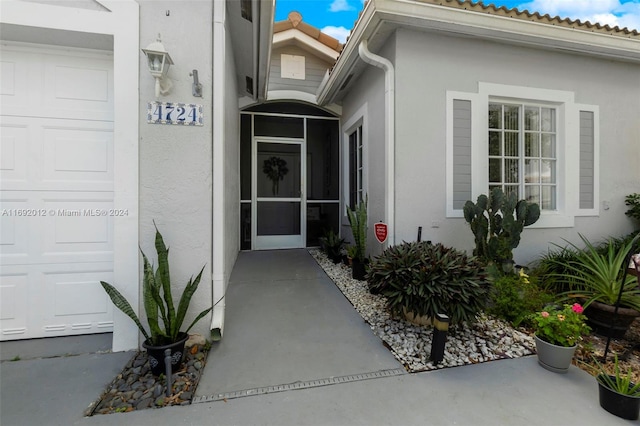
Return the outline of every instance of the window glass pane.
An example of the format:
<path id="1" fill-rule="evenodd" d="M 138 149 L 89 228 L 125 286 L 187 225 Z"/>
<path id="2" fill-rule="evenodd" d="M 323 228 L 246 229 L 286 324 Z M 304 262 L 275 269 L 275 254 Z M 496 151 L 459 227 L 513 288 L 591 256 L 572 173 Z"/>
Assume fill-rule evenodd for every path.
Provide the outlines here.
<path id="1" fill-rule="evenodd" d="M 257 209 L 257 233 L 260 236 L 273 235 L 300 235 L 300 202 L 258 202 Z"/>
<path id="2" fill-rule="evenodd" d="M 501 167 L 502 160 L 500 159 L 489 159 L 489 182 L 502 182 L 502 177 L 501 179 L 502 174 Z"/>
<path id="3" fill-rule="evenodd" d="M 325 231 L 332 229 L 337 234 L 339 231 L 339 223 L 340 207 L 339 203 L 307 203 L 307 246 L 319 246 L 319 239 Z"/>
<path id="4" fill-rule="evenodd" d="M 256 136 L 270 136 L 293 137 L 300 138 L 304 137 L 304 124 L 303 119 L 291 117 L 267 116 L 256 115 L 254 121 L 255 130 L 254 131 Z"/>
<path id="5" fill-rule="evenodd" d="M 540 157 L 539 138 L 539 133 L 525 133 L 525 157 Z"/>
<path id="6" fill-rule="evenodd" d="M 301 145 L 297 144 L 267 143 L 258 143 L 257 166 L 256 174 L 257 178 L 257 197 L 264 197 L 291 198 L 296 198 L 300 197 L 300 161 Z"/>
<path id="7" fill-rule="evenodd" d="M 504 128 L 508 130 L 519 130 L 519 106 L 515 106 L 505 105 L 504 108 Z"/>
<path id="8" fill-rule="evenodd" d="M 541 179 L 541 183 L 556 183 L 556 161 L 552 160 L 542 160 Z"/>
<path id="9" fill-rule="evenodd" d="M 556 210 L 556 190 L 555 186 L 542 186 L 542 196 L 541 209 L 546 210 Z"/>
<path id="10" fill-rule="evenodd" d="M 502 106 L 499 104 L 489 104 L 489 129 L 502 129 Z"/>
<path id="11" fill-rule="evenodd" d="M 241 203 L 241 237 L 240 235 L 241 249 L 244 250 L 251 250 L 251 203 Z"/>
<path id="12" fill-rule="evenodd" d="M 241 200 L 251 200 L 251 161 L 252 157 L 251 146 L 252 135 L 251 126 L 251 115 L 242 114 L 241 117 L 241 127 L 240 150 L 240 168 L 241 172 L 240 176 L 241 180 Z"/>
<path id="13" fill-rule="evenodd" d="M 516 132 L 504 132 L 505 141 L 504 154 L 506 156 L 517 157 L 519 154 L 519 134 Z"/>
<path id="14" fill-rule="evenodd" d="M 525 187 L 525 200 L 530 203 L 537 203 L 542 209 L 542 207 L 540 203 L 540 187 L 538 186 L 529 186 L 529 185 Z"/>
<path id="15" fill-rule="evenodd" d="M 500 132 L 490 131 L 489 134 L 489 155 L 494 156 L 502 155 L 501 154 L 501 139 L 500 141 L 501 134 Z"/>
<path id="16" fill-rule="evenodd" d="M 556 132 L 556 113 L 555 109 L 551 108 L 541 108 L 541 116 L 542 120 L 541 125 L 542 123 L 541 130 L 544 132 Z"/>
<path id="17" fill-rule="evenodd" d="M 307 199 L 314 200 L 337 200 L 339 197 L 339 166 L 338 122 L 330 120 L 321 120 L 307 119 Z"/>
<path id="18" fill-rule="evenodd" d="M 505 176 L 504 183 L 519 183 L 519 160 L 515 159 L 505 159 Z"/>
<path id="19" fill-rule="evenodd" d="M 555 153 L 556 149 L 555 148 L 555 144 L 556 136 L 552 134 L 542 134 L 541 137 L 542 153 L 542 157 L 550 158 L 554 158 L 556 157 Z"/>
<path id="20" fill-rule="evenodd" d="M 526 106 L 525 109 L 525 130 L 529 130 L 538 131 L 540 126 L 539 107 L 534 107 Z"/>
<path id="21" fill-rule="evenodd" d="M 539 160 L 534 160 L 526 159 L 525 162 L 525 174 L 524 179 L 525 183 L 535 183 L 539 182 L 539 178 L 540 174 L 539 169 Z"/>
<path id="22" fill-rule="evenodd" d="M 505 185 L 504 190 L 504 192 L 507 197 L 512 193 L 516 194 L 516 195 L 519 199 L 519 188 L 516 184 L 515 186 L 511 185 Z"/>

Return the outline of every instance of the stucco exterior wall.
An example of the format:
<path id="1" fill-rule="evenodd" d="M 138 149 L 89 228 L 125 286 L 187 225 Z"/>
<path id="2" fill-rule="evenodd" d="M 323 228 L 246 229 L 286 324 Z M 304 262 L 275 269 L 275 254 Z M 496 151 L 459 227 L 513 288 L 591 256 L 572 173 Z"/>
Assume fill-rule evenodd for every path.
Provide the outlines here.
<path id="1" fill-rule="evenodd" d="M 140 220 L 139 237 L 140 247 L 150 259 L 156 259 L 154 244 L 154 220 L 170 249 L 169 262 L 176 303 L 190 277 L 196 275 L 206 264 L 200 285 L 185 320 L 185 325 L 189 324 L 197 314 L 211 305 L 212 213 L 212 102 L 212 2 L 208 1 L 140 1 L 140 47 L 147 47 L 161 32 L 162 42 L 174 61 L 167 74 L 173 84 L 171 92 L 157 100 L 199 104 L 203 105 L 204 127 L 148 124 L 146 118 L 146 102 L 155 99 L 154 80 L 148 70 L 144 54 L 140 53 L 140 96 L 139 101 L 140 123 Z M 192 96 L 192 78 L 189 74 L 194 69 L 198 70 L 203 92 L 202 98 Z M 208 336 L 209 318 L 204 318 L 191 330 Z"/>
<path id="2" fill-rule="evenodd" d="M 347 185 L 348 177 L 344 175 L 348 167 L 348 134 L 352 129 L 345 127 L 363 113 L 363 133 L 365 176 L 364 188 L 368 198 L 368 220 L 369 230 L 367 238 L 367 254 L 376 255 L 381 253 L 380 244 L 375 241 L 373 233 L 373 224 L 380 221 L 386 221 L 385 214 L 385 113 L 385 76 L 382 70 L 372 66 L 368 66 L 365 71 L 357 80 L 343 101 L 342 118 L 342 137 L 341 152 L 343 157 L 342 178 L 342 194 L 343 200 L 341 205 L 342 219 L 342 236 L 352 241 L 351 232 L 346 214 L 345 206 L 348 201 L 348 189 Z M 395 59 L 395 38 L 391 37 L 378 54 L 394 63 Z"/>
<path id="3" fill-rule="evenodd" d="M 633 230 L 633 223 L 625 215 L 624 195 L 640 191 L 640 123 L 636 117 L 640 108 L 640 65 L 575 55 L 567 52 L 546 51 L 471 39 L 405 30 L 399 30 L 396 35 L 397 44 L 396 77 L 396 109 L 396 219 L 398 226 L 396 241 L 414 240 L 418 226 L 423 226 L 423 239 L 472 250 L 474 237 L 463 218 L 446 218 L 445 168 L 446 114 L 445 102 L 447 90 L 477 93 L 479 82 L 503 84 L 574 92 L 576 103 L 599 106 L 600 115 L 600 208 L 598 217 L 576 217 L 574 228 L 525 229 L 520 245 L 514 252 L 516 262 L 526 263 L 545 251 L 550 243 L 564 244 L 563 239 L 579 242 L 578 232 L 593 240 L 625 234 Z"/>

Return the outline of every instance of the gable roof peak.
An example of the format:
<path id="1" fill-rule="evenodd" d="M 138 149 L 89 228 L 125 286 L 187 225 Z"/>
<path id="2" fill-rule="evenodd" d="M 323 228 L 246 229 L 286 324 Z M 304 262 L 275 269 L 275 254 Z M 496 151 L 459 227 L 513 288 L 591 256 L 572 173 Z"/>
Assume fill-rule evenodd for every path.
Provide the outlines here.
<path id="1" fill-rule="evenodd" d="M 298 25 L 302 20 L 302 16 L 299 12 L 295 11 L 291 11 L 288 15 L 288 20 L 292 23 L 293 27 L 297 27 Z"/>

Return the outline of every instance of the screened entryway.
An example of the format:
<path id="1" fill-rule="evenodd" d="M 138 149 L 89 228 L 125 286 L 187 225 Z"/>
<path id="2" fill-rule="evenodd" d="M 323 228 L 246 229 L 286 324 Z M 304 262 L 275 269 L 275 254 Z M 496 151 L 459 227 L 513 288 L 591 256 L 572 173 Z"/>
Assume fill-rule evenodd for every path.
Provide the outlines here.
<path id="1" fill-rule="evenodd" d="M 339 232 L 339 119 L 324 110 L 305 104 L 276 102 L 263 104 L 241 112 L 241 249 L 246 250 L 300 248 L 318 245 L 320 237 L 330 229 Z"/>

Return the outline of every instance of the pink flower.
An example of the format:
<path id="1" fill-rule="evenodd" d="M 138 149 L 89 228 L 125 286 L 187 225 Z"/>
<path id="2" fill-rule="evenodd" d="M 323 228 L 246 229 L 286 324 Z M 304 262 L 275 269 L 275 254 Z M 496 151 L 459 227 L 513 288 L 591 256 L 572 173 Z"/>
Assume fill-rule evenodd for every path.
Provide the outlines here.
<path id="1" fill-rule="evenodd" d="M 572 309 L 574 313 L 580 314 L 582 313 L 584 309 L 583 308 L 580 304 L 576 303 L 572 305 Z"/>
<path id="2" fill-rule="evenodd" d="M 544 319 L 545 318 L 549 317 L 549 313 L 545 311 L 543 311 L 542 313 L 541 311 L 541 315 Z"/>

